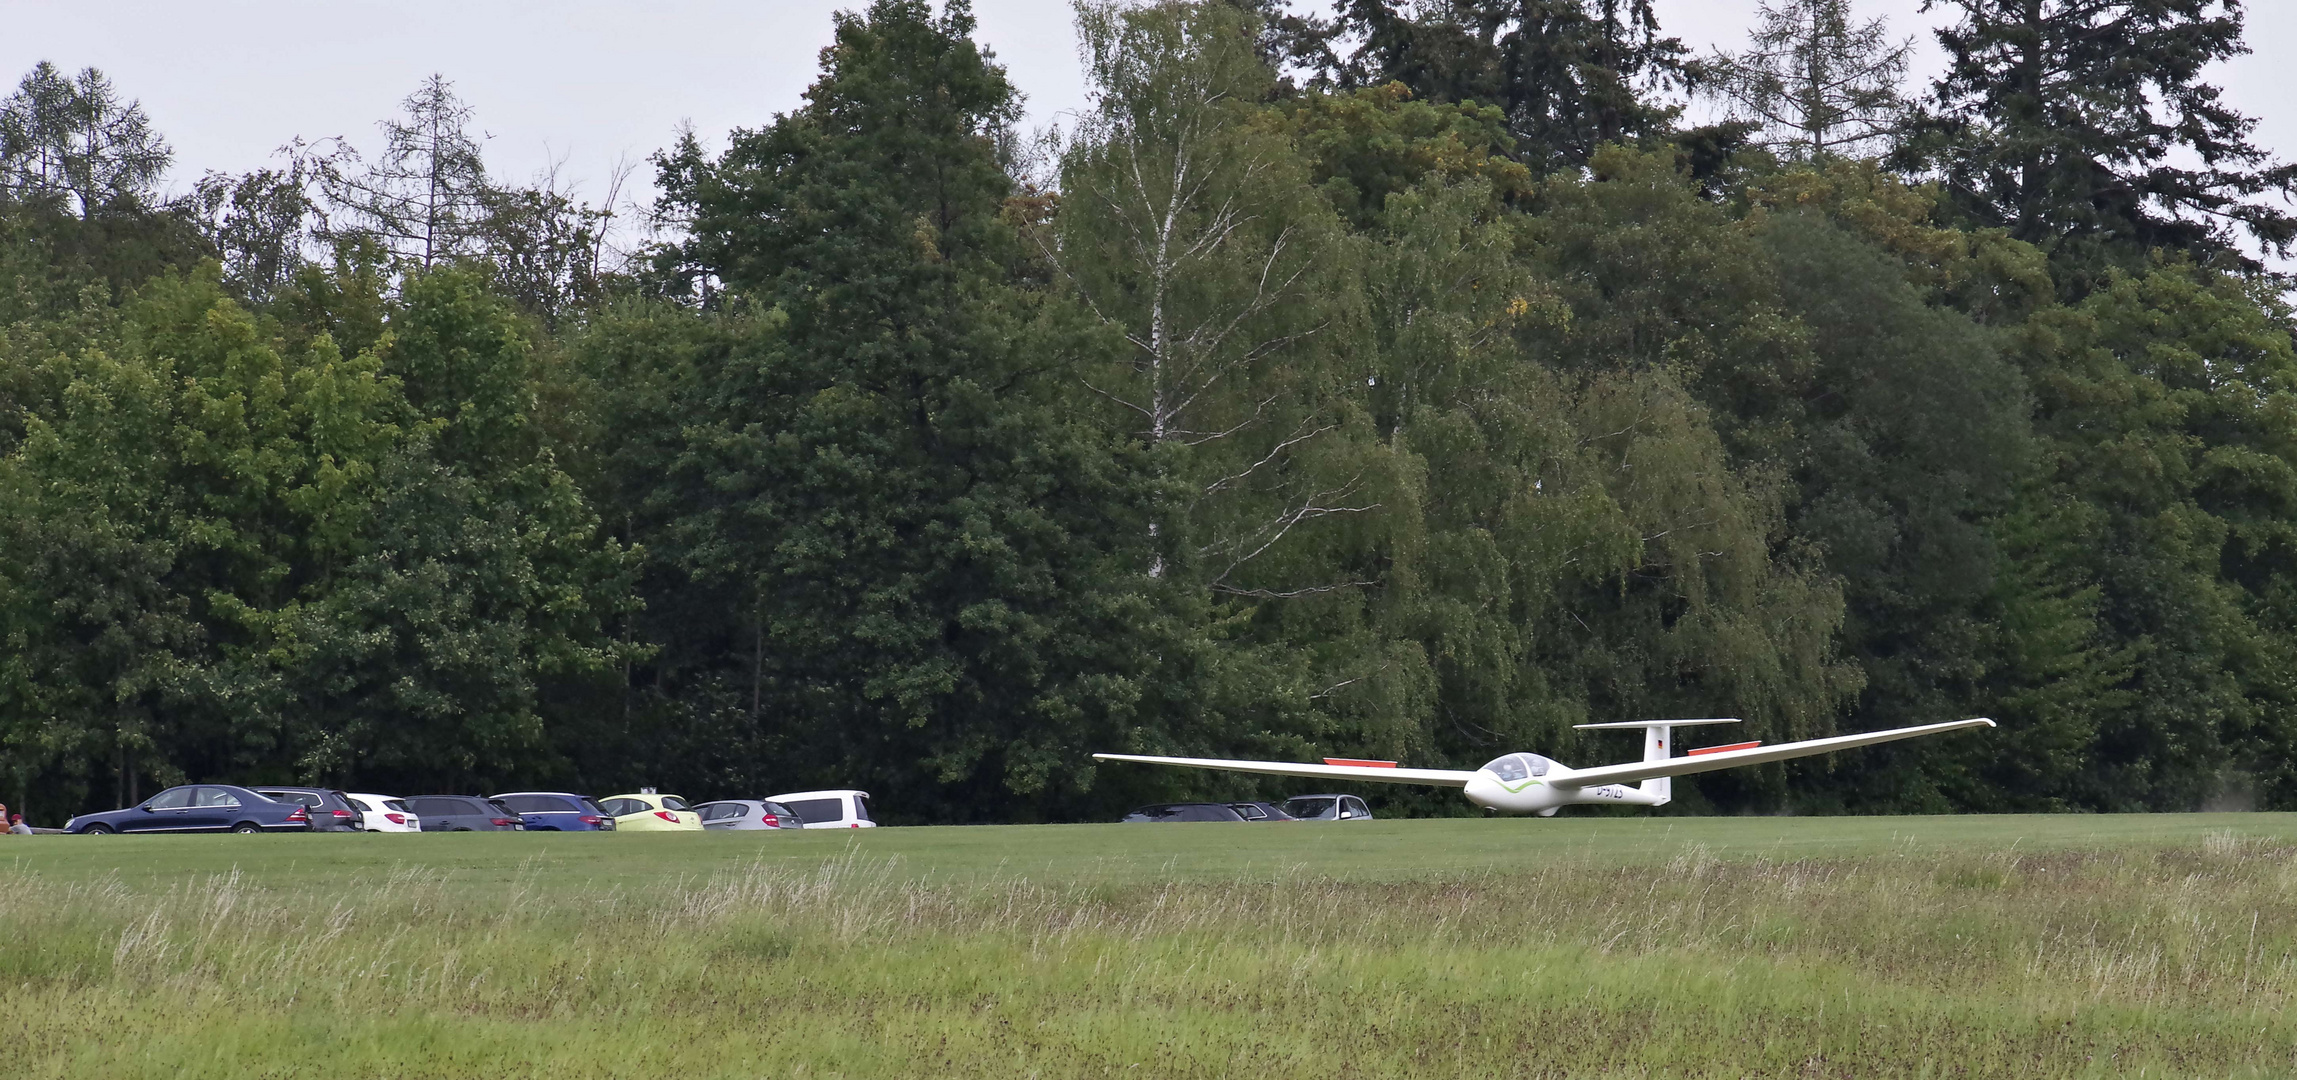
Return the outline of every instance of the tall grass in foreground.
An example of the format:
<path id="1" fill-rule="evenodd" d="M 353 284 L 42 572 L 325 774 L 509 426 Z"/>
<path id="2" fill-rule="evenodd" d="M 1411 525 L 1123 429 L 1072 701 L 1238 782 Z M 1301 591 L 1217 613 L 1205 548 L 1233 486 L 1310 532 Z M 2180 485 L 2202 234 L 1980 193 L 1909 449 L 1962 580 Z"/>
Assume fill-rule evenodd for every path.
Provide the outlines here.
<path id="1" fill-rule="evenodd" d="M 409 864 L 326 887 L 275 890 L 228 870 L 151 891 L 108 880 L 64 884 L 27 873 L 0 879 L 0 1053 L 11 1076 L 451 1077 L 1246 1076 L 1257 1079 L 1370 1076 L 2286 1076 L 2297 1072 L 2297 847 L 2224 835 L 2185 849 L 1880 855 L 1829 861 L 1730 861 L 1694 844 L 1658 874 L 1575 857 L 1514 874 L 1366 884 L 1308 877 L 1244 884 L 1066 886 L 1021 880 L 920 884 L 891 862 L 844 856 L 801 868 L 760 864 L 703 879 L 589 888 L 533 870 L 500 890 Z"/>

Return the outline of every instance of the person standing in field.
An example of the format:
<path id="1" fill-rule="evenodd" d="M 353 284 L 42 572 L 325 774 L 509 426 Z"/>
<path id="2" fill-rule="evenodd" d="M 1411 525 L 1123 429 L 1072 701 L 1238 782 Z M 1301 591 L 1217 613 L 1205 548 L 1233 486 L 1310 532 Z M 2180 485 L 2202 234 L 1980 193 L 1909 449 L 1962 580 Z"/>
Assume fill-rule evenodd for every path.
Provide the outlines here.
<path id="1" fill-rule="evenodd" d="M 10 819 L 9 833 L 17 835 L 34 835 L 32 829 L 24 820 L 22 814 L 15 814 Z"/>

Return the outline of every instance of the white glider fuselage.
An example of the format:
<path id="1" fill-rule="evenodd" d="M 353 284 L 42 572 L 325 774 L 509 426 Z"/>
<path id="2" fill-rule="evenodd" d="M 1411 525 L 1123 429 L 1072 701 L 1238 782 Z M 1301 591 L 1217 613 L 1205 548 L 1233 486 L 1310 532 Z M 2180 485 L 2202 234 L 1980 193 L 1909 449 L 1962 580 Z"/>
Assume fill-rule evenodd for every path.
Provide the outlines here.
<path id="1" fill-rule="evenodd" d="M 1566 805 L 1617 805 L 1660 806 L 1670 802 L 1672 777 L 1784 760 L 1975 727 L 1995 727 L 1991 719 L 1972 719 L 1764 746 L 1753 742 L 1707 747 L 1679 756 L 1673 753 L 1672 728 L 1740 722 L 1734 719 L 1681 719 L 1576 725 L 1582 728 L 1643 730 L 1645 737 L 1643 760 L 1616 765 L 1575 769 L 1536 754 L 1519 753 L 1502 756 L 1473 771 L 1401 768 L 1396 763 L 1327 758 L 1322 764 L 1095 753 L 1094 759 L 1309 778 L 1458 787 L 1474 804 L 1499 813 L 1551 815 Z"/>
<path id="2" fill-rule="evenodd" d="M 1562 806 L 1596 804 L 1658 806 L 1670 801 L 1669 797 L 1649 794 L 1636 787 L 1614 784 L 1585 787 L 1565 787 L 1540 779 L 1529 779 L 1512 784 L 1502 781 L 1490 771 L 1479 768 L 1462 789 L 1468 800 L 1480 807 L 1508 814 L 1551 814 Z M 1557 765 L 1558 779 L 1569 777 L 1571 770 Z"/>

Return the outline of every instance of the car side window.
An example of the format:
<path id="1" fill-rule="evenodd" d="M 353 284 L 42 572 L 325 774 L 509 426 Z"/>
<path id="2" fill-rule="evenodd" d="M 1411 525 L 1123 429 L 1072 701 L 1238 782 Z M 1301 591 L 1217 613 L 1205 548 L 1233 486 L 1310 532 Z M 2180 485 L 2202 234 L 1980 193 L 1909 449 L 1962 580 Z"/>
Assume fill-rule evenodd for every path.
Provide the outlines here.
<path id="1" fill-rule="evenodd" d="M 836 798 L 795 800 L 785 804 L 802 820 L 808 824 L 836 822 L 843 820 L 844 812 L 844 800 Z"/>
<path id="2" fill-rule="evenodd" d="M 1361 800 L 1352 796 L 1342 799 L 1342 809 L 1359 818 L 1370 816 L 1368 808 Z"/>
<path id="3" fill-rule="evenodd" d="M 203 787 L 199 789 L 197 806 L 204 808 L 237 808 L 240 804 L 238 798 L 229 791 L 221 788 L 211 787 Z"/>
<path id="4" fill-rule="evenodd" d="M 641 811 L 646 808 L 632 800 L 616 798 L 602 801 L 598 805 L 608 815 L 618 817 Z"/>
<path id="5" fill-rule="evenodd" d="M 658 796 L 663 809 L 674 811 L 683 811 L 691 809 L 683 800 L 676 796 Z"/>
<path id="6" fill-rule="evenodd" d="M 456 804 L 455 800 L 440 798 L 415 798 L 407 801 L 419 816 L 452 816 L 464 812 Z"/>
<path id="7" fill-rule="evenodd" d="M 702 818 L 706 821 L 724 820 L 745 817 L 749 808 L 741 803 L 712 803 L 701 807 Z"/>
<path id="8" fill-rule="evenodd" d="M 161 792 L 146 804 L 150 809 L 180 809 L 192 806 L 196 789 L 191 787 L 180 787 Z"/>
<path id="9" fill-rule="evenodd" d="M 869 797 L 865 794 L 853 796 L 856 820 L 875 823 L 869 808 Z"/>
<path id="10" fill-rule="evenodd" d="M 1236 804 L 1231 807 L 1247 820 L 1259 820 L 1267 817 L 1266 813 L 1258 807 L 1251 804 Z"/>

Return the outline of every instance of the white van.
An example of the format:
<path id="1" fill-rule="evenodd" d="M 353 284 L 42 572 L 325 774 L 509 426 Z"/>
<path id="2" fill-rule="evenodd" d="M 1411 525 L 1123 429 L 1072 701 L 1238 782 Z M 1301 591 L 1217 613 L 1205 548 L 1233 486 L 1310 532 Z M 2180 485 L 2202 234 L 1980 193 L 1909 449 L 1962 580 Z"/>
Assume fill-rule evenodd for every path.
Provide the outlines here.
<path id="1" fill-rule="evenodd" d="M 868 808 L 869 793 L 863 791 L 848 789 L 831 789 L 769 796 L 765 801 L 782 804 L 797 814 L 809 829 L 877 827 Z"/>

